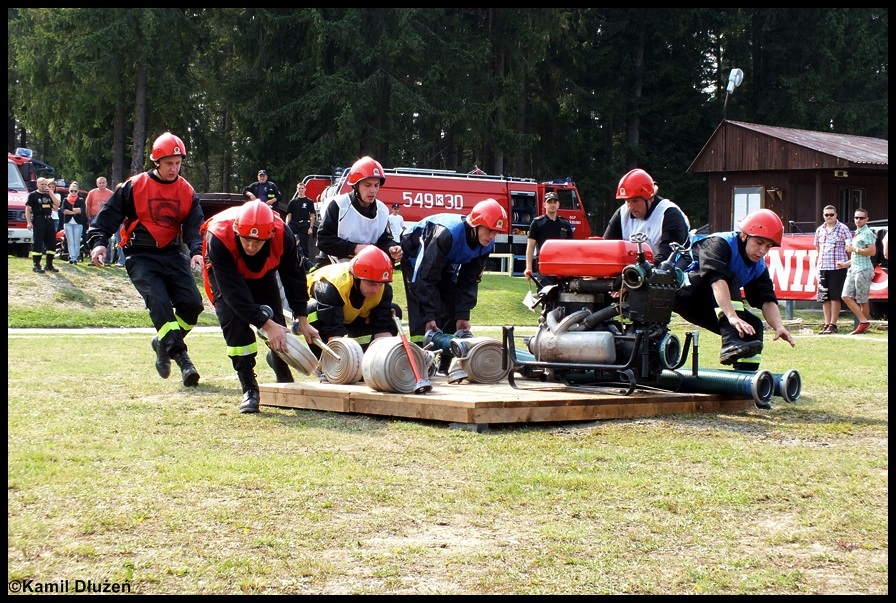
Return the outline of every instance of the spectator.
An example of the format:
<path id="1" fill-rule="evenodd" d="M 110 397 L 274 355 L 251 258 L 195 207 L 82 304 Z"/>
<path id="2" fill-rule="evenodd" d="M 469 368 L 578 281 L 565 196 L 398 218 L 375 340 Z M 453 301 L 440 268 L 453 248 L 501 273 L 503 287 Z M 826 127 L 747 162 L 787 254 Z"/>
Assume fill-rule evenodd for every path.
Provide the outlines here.
<path id="1" fill-rule="evenodd" d="M 115 248 L 115 262 L 113 265 L 117 267 L 125 267 L 126 263 L 126 254 L 124 249 L 121 244 L 125 236 L 124 226 L 122 226 L 113 236 L 111 240 L 111 246 Z"/>
<path id="2" fill-rule="evenodd" d="M 675 203 L 658 195 L 658 186 L 647 172 L 641 169 L 633 169 L 621 178 L 617 188 L 616 198 L 626 202 L 615 211 L 603 235 L 603 239 L 628 241 L 630 236 L 635 233 L 646 233 L 654 258 L 654 264 L 658 265 L 673 254 L 671 246 L 674 242 L 685 246 L 688 240 L 690 226 L 686 215 Z"/>
<path id="3" fill-rule="evenodd" d="M 87 195 L 86 204 L 88 219 L 88 225 L 92 225 L 95 218 L 104 204 L 112 195 L 114 191 L 108 188 L 108 183 L 105 177 L 101 176 L 96 179 L 96 188 L 90 190 Z M 109 246 L 105 260 L 105 264 L 111 264 L 113 260 L 112 253 L 118 241 L 113 238 L 112 245 Z"/>
<path id="4" fill-rule="evenodd" d="M 867 209 L 857 208 L 854 212 L 854 218 L 857 228 L 853 237 L 845 246 L 845 250 L 850 256 L 849 260 L 837 262 L 837 268 L 848 268 L 842 294 L 842 300 L 855 315 L 859 325 L 850 334 L 862 334 L 870 328 L 870 309 L 869 300 L 870 288 L 874 273 L 874 267 L 871 259 L 876 253 L 876 237 L 873 231 L 866 225 L 869 218 Z"/>
<path id="5" fill-rule="evenodd" d="M 90 190 L 87 195 L 86 204 L 88 219 L 88 223 L 91 225 L 105 202 L 112 196 L 113 192 L 108 186 L 107 179 L 101 176 L 96 179 L 96 188 Z"/>
<path id="6" fill-rule="evenodd" d="M 347 180 L 353 191 L 331 200 L 324 209 L 318 234 L 317 244 L 320 251 L 316 267 L 347 261 L 359 253 L 365 246 L 373 244 L 385 252 L 396 262 L 402 259 L 402 249 L 399 243 L 392 238 L 388 222 L 389 213 L 384 203 L 377 199 L 378 192 L 385 180 L 383 168 L 379 162 L 368 156 L 357 160 L 350 169 Z"/>
<path id="7" fill-rule="evenodd" d="M 367 246 L 349 262 L 325 266 L 311 273 L 309 287 L 308 319 L 310 324 L 319 330 L 321 338 L 326 342 L 333 338 L 348 336 L 355 339 L 365 351 L 373 338 L 398 335 L 397 328 L 392 316 L 392 306 L 393 292 L 391 284 L 393 277 L 393 262 L 383 251 L 373 246 Z M 316 345 L 312 350 L 320 358 L 321 351 Z"/>
<path id="8" fill-rule="evenodd" d="M 278 210 L 283 198 L 282 194 L 277 186 L 273 181 L 269 181 L 267 171 L 262 169 L 257 173 L 257 181 L 249 185 L 243 190 L 243 194 L 249 200 L 261 200 L 267 204 L 273 209 Z"/>
<path id="9" fill-rule="evenodd" d="M 687 274 L 687 284 L 677 291 L 673 310 L 687 321 L 721 335 L 720 363 L 724 365 L 734 365 L 735 370 L 758 371 L 763 345 L 763 322 L 745 306 L 741 293 L 742 287 L 749 304 L 760 309 L 768 324 L 774 331 L 774 340 L 782 339 L 795 346 L 794 338 L 783 325 L 773 283 L 763 259 L 773 246 L 780 246 L 783 234 L 783 224 L 778 216 L 768 209 L 760 209 L 746 215 L 739 223 L 740 231 L 715 233 L 694 243 L 691 252 L 696 263 Z"/>
<path id="10" fill-rule="evenodd" d="M 275 352 L 287 352 L 286 328 L 280 290 L 281 281 L 290 307 L 306 338 L 311 341 L 318 332 L 307 324 L 306 310 L 308 299 L 306 275 L 301 266 L 294 235 L 287 228 L 278 214 L 260 200 L 249 200 L 239 207 L 228 209 L 209 219 L 203 227 L 204 282 L 207 295 L 213 304 L 222 329 L 228 355 L 242 387 L 243 397 L 239 407 L 241 413 L 259 413 L 259 391 L 254 370 L 258 348 L 255 332 L 250 327 L 263 328 L 269 347 L 266 358 L 279 383 L 295 381 L 288 365 Z"/>
<path id="11" fill-rule="evenodd" d="M 197 386 L 200 376 L 188 354 L 185 338 L 195 326 L 204 306 L 191 269 L 199 270 L 202 266 L 200 227 L 204 221 L 199 199 L 193 188 L 179 173 L 187 151 L 182 139 L 167 131 L 153 142 L 150 158 L 156 164 L 154 169 L 134 176 L 119 187 L 101 208 L 88 232 L 92 264 L 102 267 L 105 263 L 110 238 L 124 223 L 125 233 L 123 243 L 128 255 L 126 270 L 134 286 L 142 296 L 157 334 L 151 341 L 151 346 L 156 355 L 155 368 L 163 379 L 169 378 L 172 358 L 180 368 L 183 386 Z M 182 246 L 186 246 L 189 257 L 183 253 Z"/>
<path id="12" fill-rule="evenodd" d="M 61 207 L 61 195 L 57 191 L 57 184 L 55 180 L 51 179 L 47 179 L 48 191 L 56 200 L 56 208 L 54 208 L 51 214 L 54 227 L 54 233 L 59 232 L 62 227 L 62 223 L 59 217 L 58 208 Z"/>
<path id="13" fill-rule="evenodd" d="M 824 325 L 819 334 L 834 334 L 838 332 L 837 322 L 841 309 L 841 296 L 846 277 L 847 269 L 838 267 L 838 263 L 844 263 L 848 259 L 845 247 L 852 235 L 848 227 L 837 219 L 837 212 L 835 206 L 829 205 L 823 209 L 823 223 L 815 231 L 815 246 L 818 256 L 818 279 L 817 300 L 822 303 Z"/>
<path id="14" fill-rule="evenodd" d="M 302 181 L 296 184 L 296 192 L 287 206 L 286 212 L 289 218 L 288 225 L 297 240 L 303 258 L 310 258 L 309 238 L 315 223 L 315 210 L 313 201 L 305 196 L 305 185 Z"/>
<path id="15" fill-rule="evenodd" d="M 525 275 L 529 278 L 533 278 L 533 274 L 537 274 L 537 255 L 545 241 L 549 239 L 572 239 L 574 234 L 573 227 L 569 221 L 559 215 L 559 198 L 556 192 L 547 192 L 544 198 L 544 214 L 535 218 L 530 224 L 527 241 Z"/>
<path id="16" fill-rule="evenodd" d="M 69 192 L 61 207 L 62 214 L 64 218 L 65 239 L 67 244 L 70 264 L 77 264 L 80 259 L 84 228 L 87 223 L 86 201 L 79 195 L 79 186 L 77 182 L 72 182 L 69 187 Z"/>
<path id="17" fill-rule="evenodd" d="M 60 272 L 53 265 L 56 246 L 56 228 L 53 221 L 52 212 L 58 209 L 59 203 L 55 196 L 50 193 L 49 184 L 50 180 L 46 178 L 37 178 L 36 183 L 37 189 L 28 195 L 25 206 L 26 227 L 33 232 L 32 254 L 33 264 L 33 271 L 37 273 L 54 272 Z M 46 254 L 46 271 L 41 265 L 41 258 Z"/>
<path id="18" fill-rule="evenodd" d="M 388 217 L 388 222 L 392 239 L 397 242 L 399 242 L 406 229 L 404 218 L 400 213 L 400 205 L 396 203 L 391 205 L 392 212 Z"/>
<path id="19" fill-rule="evenodd" d="M 417 223 L 402 238 L 403 251 L 402 272 L 407 298 L 410 331 L 414 341 L 420 343 L 427 331 L 433 330 L 451 333 L 471 331 L 470 315 L 477 302 L 479 283 L 489 255 L 493 251 L 497 234 L 507 230 L 507 213 L 495 199 L 486 199 L 476 204 L 468 216 L 446 213 L 432 215 Z M 440 371 L 446 373 L 451 359 L 450 354 L 443 353 L 440 358 Z"/>

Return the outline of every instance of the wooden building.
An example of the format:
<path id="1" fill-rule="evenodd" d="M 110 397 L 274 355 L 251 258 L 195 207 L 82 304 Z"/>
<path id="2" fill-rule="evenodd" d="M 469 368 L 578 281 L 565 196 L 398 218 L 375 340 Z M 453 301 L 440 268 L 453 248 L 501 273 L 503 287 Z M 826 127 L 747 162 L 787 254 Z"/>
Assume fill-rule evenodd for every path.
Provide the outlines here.
<path id="1" fill-rule="evenodd" d="M 837 206 L 840 220 L 853 228 L 852 213 L 858 206 L 867 209 L 872 220 L 888 218 L 888 140 L 883 139 L 795 129 L 723 120 L 688 169 L 688 173 L 707 174 L 709 194 L 709 232 L 732 230 L 739 219 L 748 212 L 761 207 L 770 209 L 782 217 L 786 233 L 812 233 L 822 221 L 822 209 L 827 205 Z"/>

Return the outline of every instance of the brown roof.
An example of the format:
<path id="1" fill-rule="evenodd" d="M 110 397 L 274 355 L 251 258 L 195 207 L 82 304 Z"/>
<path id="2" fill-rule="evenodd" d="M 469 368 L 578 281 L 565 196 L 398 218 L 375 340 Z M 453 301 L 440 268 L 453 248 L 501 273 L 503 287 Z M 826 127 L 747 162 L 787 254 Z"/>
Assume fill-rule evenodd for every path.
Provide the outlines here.
<path id="1" fill-rule="evenodd" d="M 763 125 L 729 120 L 729 123 L 755 132 L 776 138 L 857 164 L 882 165 L 888 165 L 888 140 L 876 138 L 805 130 Z"/>

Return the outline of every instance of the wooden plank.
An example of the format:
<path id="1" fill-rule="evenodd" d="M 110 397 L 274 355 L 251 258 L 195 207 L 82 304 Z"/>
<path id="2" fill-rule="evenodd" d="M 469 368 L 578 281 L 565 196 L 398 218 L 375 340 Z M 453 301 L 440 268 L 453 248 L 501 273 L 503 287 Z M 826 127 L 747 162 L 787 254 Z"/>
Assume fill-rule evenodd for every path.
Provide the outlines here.
<path id="1" fill-rule="evenodd" d="M 375 391 L 362 383 L 354 385 L 323 384 L 312 382 L 260 384 L 260 402 L 262 406 L 355 413 L 467 424 L 487 424 L 605 420 L 675 414 L 708 413 L 736 413 L 755 406 L 753 399 L 737 397 L 733 398 L 720 394 L 672 393 L 638 390 L 626 396 L 596 389 L 587 391 L 559 385 L 529 389 L 515 389 L 507 383 L 491 384 L 448 384 L 442 376 L 432 379 L 433 391 L 422 395 Z"/>

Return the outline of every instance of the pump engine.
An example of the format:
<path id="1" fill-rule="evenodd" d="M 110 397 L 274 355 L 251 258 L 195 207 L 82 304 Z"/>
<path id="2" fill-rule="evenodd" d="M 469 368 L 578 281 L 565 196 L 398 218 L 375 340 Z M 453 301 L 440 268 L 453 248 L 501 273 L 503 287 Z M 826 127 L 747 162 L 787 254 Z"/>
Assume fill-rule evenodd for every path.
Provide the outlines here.
<path id="1" fill-rule="evenodd" d="M 529 305 L 533 309 L 541 307 L 537 334 L 524 339 L 528 352 L 516 349 L 513 327 L 504 327 L 504 344 L 515 370 L 530 378 L 580 384 L 595 383 L 620 383 L 628 386 L 630 391 L 638 384 L 655 384 L 663 370 L 678 368 L 686 359 L 680 341 L 669 329 L 675 294 L 684 283 L 684 275 L 670 260 L 655 268 L 652 263 L 653 255 L 645 235 L 639 233 L 624 241 L 595 239 L 581 240 L 547 240 L 539 252 L 538 292 Z"/>

